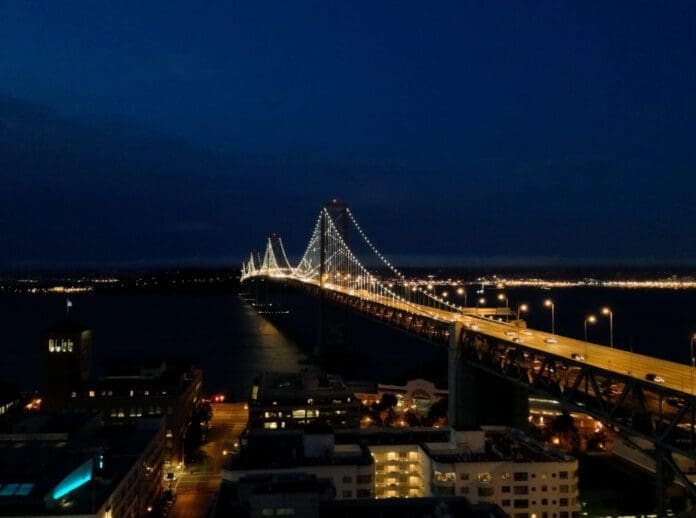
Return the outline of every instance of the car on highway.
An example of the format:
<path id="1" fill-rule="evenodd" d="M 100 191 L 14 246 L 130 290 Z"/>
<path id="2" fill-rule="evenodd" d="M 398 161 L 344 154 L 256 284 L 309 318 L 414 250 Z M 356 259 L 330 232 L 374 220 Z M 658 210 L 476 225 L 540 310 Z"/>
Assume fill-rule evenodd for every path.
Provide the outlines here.
<path id="1" fill-rule="evenodd" d="M 523 342 L 523 339 L 520 337 L 513 337 L 512 340 L 515 343 L 519 343 Z"/>
<path id="2" fill-rule="evenodd" d="M 549 344 L 555 344 L 557 343 L 557 339 L 554 337 L 547 337 L 544 341 Z"/>
<path id="3" fill-rule="evenodd" d="M 645 379 L 652 382 L 657 383 L 664 383 L 665 379 L 660 376 L 654 373 L 649 373 L 645 375 Z"/>
<path id="4" fill-rule="evenodd" d="M 516 334 L 514 331 L 513 331 L 507 330 L 509 331 L 505 331 L 505 335 L 508 336 L 512 336 Z"/>
<path id="5" fill-rule="evenodd" d="M 674 397 L 675 398 L 669 398 L 666 400 L 667 404 L 673 407 L 677 408 L 681 408 L 685 406 L 686 404 L 686 400 L 682 398 L 678 398 Z"/>
<path id="6" fill-rule="evenodd" d="M 572 353 L 571 356 L 572 359 L 578 361 L 585 361 L 585 356 L 579 353 Z"/>
<path id="7" fill-rule="evenodd" d="M 524 330 L 519 333 L 526 335 L 527 336 L 532 336 L 533 334 L 532 332 L 527 330 Z"/>
<path id="8" fill-rule="evenodd" d="M 620 383 L 621 384 L 609 384 L 608 386 L 604 386 L 602 392 L 603 396 L 613 397 L 617 397 L 621 394 L 624 389 L 624 384 Z"/>

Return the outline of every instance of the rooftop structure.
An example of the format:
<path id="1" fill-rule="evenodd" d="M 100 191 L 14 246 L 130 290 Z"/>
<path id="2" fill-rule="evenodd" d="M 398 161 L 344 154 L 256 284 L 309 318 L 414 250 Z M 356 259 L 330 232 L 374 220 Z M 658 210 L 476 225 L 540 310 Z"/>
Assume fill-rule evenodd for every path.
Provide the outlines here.
<path id="1" fill-rule="evenodd" d="M 160 359 L 137 362 L 114 361 L 105 365 L 105 376 L 99 379 L 85 382 L 69 393 L 67 407 L 74 410 L 97 410 L 103 412 L 106 424 L 117 426 L 126 426 L 135 421 L 148 417 L 165 417 L 167 439 L 165 461 L 166 467 L 170 468 L 183 461 L 183 445 L 188 425 L 202 391 L 202 372 L 193 368 L 187 363 L 166 362 Z"/>
<path id="2" fill-rule="evenodd" d="M 280 429 L 300 428 L 312 423 L 323 423 L 337 428 L 358 426 L 360 417 L 360 402 L 340 377 L 319 372 L 313 369 L 306 369 L 299 374 L 266 373 L 254 384 L 249 402 L 249 424 L 250 428 Z"/>
<path id="3" fill-rule="evenodd" d="M 277 431 L 251 430 L 242 440 L 239 454 L 232 457 L 223 469 L 222 476 L 223 480 L 233 483 L 248 475 L 284 475 L 304 473 L 332 480 L 336 493 L 336 498 L 370 498 L 373 493 L 374 460 L 366 446 L 357 444 L 335 444 L 333 433 L 329 430 L 322 429 L 308 432 L 300 430 L 285 430 Z"/>

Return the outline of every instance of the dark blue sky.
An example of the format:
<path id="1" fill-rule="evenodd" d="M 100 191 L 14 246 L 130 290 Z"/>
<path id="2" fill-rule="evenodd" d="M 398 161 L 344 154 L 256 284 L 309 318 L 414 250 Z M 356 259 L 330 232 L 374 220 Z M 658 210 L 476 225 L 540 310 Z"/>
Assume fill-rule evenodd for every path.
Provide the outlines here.
<path id="1" fill-rule="evenodd" d="M 291 255 L 301 254 L 320 203 L 335 195 L 347 201 L 379 247 L 393 256 L 469 258 L 543 258 L 691 261 L 696 258 L 696 207 L 696 4 L 692 2 L 565 2 L 561 1 L 401 2 L 180 2 L 52 2 L 0 1 L 0 266 L 238 262 L 272 230 L 284 235 Z"/>

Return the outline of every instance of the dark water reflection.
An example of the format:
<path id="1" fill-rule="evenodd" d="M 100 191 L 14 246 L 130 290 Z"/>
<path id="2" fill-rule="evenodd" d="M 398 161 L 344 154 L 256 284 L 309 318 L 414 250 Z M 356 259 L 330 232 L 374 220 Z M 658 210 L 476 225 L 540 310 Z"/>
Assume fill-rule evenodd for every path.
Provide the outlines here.
<path id="1" fill-rule="evenodd" d="M 279 327 L 259 315 L 236 295 L 154 295 L 88 294 L 72 296 L 74 316 L 91 327 L 94 333 L 94 364 L 97 368 L 105 358 L 117 355 L 191 357 L 203 367 L 208 390 L 229 390 L 235 398 L 245 397 L 254 377 L 264 370 L 291 372 L 301 369 L 315 342 L 312 331 L 316 328 L 316 308 L 307 300 L 298 302 L 292 316 Z M 556 300 L 556 329 L 561 334 L 582 338 L 584 317 L 607 303 L 615 312 L 615 345 L 628 350 L 632 343 L 635 351 L 686 363 L 688 359 L 689 338 L 696 329 L 696 291 L 628 290 L 588 288 L 554 290 L 520 289 L 506 291 L 513 308 L 522 301 L 530 304 L 528 319 L 531 326 L 543 329 L 550 328 L 550 313 L 541 303 L 546 296 Z M 352 316 L 350 320 L 351 351 L 356 361 L 339 365 L 337 371 L 353 379 L 370 379 L 385 382 L 401 382 L 410 377 L 423 376 L 442 381 L 446 379 L 445 352 L 383 325 Z M 41 330 L 65 315 L 65 297 L 58 295 L 0 295 L 0 321 L 3 331 L 0 347 L 0 379 L 16 382 L 26 389 L 35 387 L 38 380 L 39 343 Z M 608 341 L 608 321 L 601 317 L 599 323 L 589 329 L 589 339 L 600 344 Z M 491 289 L 484 296 L 490 301 L 494 300 L 497 292 Z"/>

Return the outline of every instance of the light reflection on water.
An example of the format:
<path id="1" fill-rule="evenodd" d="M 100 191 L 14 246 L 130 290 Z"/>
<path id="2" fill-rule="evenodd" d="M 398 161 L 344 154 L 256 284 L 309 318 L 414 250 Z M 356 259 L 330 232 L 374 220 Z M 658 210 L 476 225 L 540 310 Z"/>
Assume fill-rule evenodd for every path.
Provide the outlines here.
<path id="1" fill-rule="evenodd" d="M 204 368 L 207 390 L 230 390 L 235 399 L 246 397 L 254 375 L 264 370 L 289 372 L 299 370 L 304 356 L 298 345 L 281 333 L 273 324 L 259 316 L 254 310 L 235 295 L 157 295 L 86 294 L 70 296 L 73 303 L 72 315 L 93 330 L 93 367 L 98 371 L 104 359 L 116 356 L 192 357 Z M 0 297 L 0 324 L 3 328 L 2 359 L 0 363 L 0 379 L 17 383 L 25 389 L 33 389 L 39 382 L 39 353 L 41 330 L 65 316 L 65 296 L 42 294 L 38 295 L 8 295 Z"/>

